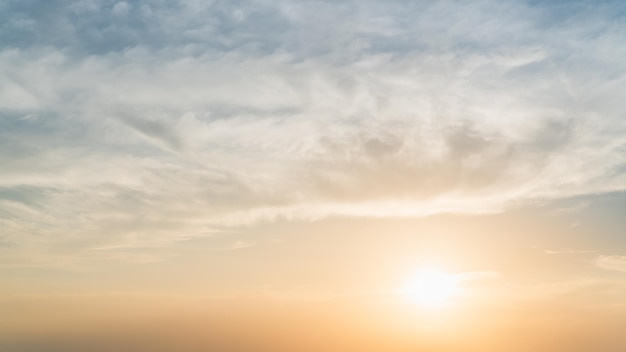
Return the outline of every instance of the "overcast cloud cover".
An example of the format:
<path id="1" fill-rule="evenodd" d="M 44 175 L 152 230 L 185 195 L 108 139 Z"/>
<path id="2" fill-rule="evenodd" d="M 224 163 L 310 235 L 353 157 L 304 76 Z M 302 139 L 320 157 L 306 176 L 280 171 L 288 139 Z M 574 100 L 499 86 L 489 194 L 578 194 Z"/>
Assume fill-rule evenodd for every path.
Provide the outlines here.
<path id="1" fill-rule="evenodd" d="M 626 5 L 620 1 L 260 1 L 6 1 L 0 2 L 0 247 L 5 249 L 3 265 L 35 265 L 53 251 L 78 252 L 96 248 L 156 246 L 212 233 L 216 228 L 276 219 L 312 219 L 331 215 L 388 216 L 495 212 L 524 204 L 579 195 L 626 190 L 626 60 Z"/>

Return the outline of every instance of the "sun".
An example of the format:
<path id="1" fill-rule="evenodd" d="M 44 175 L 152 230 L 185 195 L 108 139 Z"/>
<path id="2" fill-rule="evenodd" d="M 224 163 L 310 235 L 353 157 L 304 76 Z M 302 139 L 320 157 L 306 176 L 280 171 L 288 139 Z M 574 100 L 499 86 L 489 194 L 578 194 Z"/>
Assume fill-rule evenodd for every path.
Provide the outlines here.
<path id="1" fill-rule="evenodd" d="M 432 309 L 440 308 L 448 305 L 453 298 L 461 294 L 462 290 L 459 286 L 460 281 L 458 276 L 446 273 L 434 268 L 425 268 L 420 271 L 408 284 L 402 292 L 406 296 L 408 300 L 425 308 Z"/>

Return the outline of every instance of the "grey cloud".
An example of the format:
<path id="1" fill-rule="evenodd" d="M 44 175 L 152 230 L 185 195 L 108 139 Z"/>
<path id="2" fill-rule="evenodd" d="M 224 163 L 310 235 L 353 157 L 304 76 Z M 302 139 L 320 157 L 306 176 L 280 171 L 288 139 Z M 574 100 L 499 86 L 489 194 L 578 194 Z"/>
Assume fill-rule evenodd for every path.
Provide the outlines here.
<path id="1" fill-rule="evenodd" d="M 404 53 L 417 49 L 423 51 L 443 46 L 480 47 L 487 43 L 502 44 L 503 39 L 535 26 L 534 19 L 545 13 L 521 2 L 503 4 L 495 1 L 481 1 L 461 3 L 452 1 L 389 1 L 384 4 L 374 1 L 350 1 L 340 2 L 314 1 L 301 2 L 285 1 L 156 1 L 145 3 L 135 1 L 89 0 L 78 1 L 56 0 L 44 4 L 34 1 L 6 1 L 2 13 L 7 13 L 0 42 L 9 47 L 26 48 L 32 45 L 62 47 L 81 54 L 96 55 L 125 50 L 130 47 L 144 46 L 154 50 L 170 47 L 186 48 L 194 53 L 207 51 L 217 53 L 234 50 L 259 54 L 283 51 L 293 53 L 301 59 L 312 56 L 328 56 L 338 59 L 352 59 L 364 52 Z M 493 31 L 492 23 L 484 21 L 484 13 L 509 19 L 509 25 Z M 561 23 L 568 19 L 550 15 L 551 23 Z"/>
<path id="2" fill-rule="evenodd" d="M 156 139 L 162 141 L 172 149 L 177 150 L 182 147 L 180 137 L 171 130 L 166 122 L 148 118 L 137 117 L 132 115 L 128 115 L 121 119 L 123 122 L 132 128 L 135 129 L 147 137 Z"/>
<path id="3" fill-rule="evenodd" d="M 4 238 L 5 237 L 0 237 L 0 248 L 5 247 L 11 247 L 15 245 L 14 242 L 12 242 Z"/>
<path id="4" fill-rule="evenodd" d="M 493 193 L 510 188 L 523 187 L 529 174 L 544 172 L 551 158 L 558 157 L 559 150 L 566 147 L 561 142 L 551 146 L 539 147 L 537 141 L 543 134 L 551 132 L 552 124 L 548 123 L 529 136 L 528 140 L 515 143 L 495 134 L 490 136 L 481 131 L 464 125 L 441 128 L 436 131 L 418 131 L 412 136 L 405 133 L 406 129 L 416 129 L 416 125 L 395 131 L 397 135 L 392 138 L 386 137 L 386 144 L 379 139 L 359 136 L 352 138 L 343 138 L 330 144 L 329 153 L 334 157 L 311 161 L 312 165 L 306 169 L 319 190 L 331 197 L 344 194 L 347 199 L 373 199 L 390 197 L 427 198 L 440 196 L 450 192 L 457 192 L 477 195 L 484 192 Z M 440 149 L 434 153 L 431 149 Z"/>

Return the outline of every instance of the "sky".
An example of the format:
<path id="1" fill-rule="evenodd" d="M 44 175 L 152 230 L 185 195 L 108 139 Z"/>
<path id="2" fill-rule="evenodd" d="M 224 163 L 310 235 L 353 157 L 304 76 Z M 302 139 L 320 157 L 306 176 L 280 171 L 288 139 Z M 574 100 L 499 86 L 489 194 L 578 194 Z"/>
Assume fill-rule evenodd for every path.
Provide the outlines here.
<path id="1" fill-rule="evenodd" d="M 5 0 L 0 3 L 0 316 L 0 348 L 9 351 L 108 351 L 112 349 L 143 351 L 415 351 L 577 351 L 626 349 L 622 328 L 626 323 L 626 99 L 626 5 L 622 1 L 560 0 L 439 0 L 339 1 L 249 0 L 213 1 Z M 408 283 L 425 268 L 437 268 L 442 279 L 454 279 L 458 293 L 441 309 L 425 308 L 405 296 Z"/>

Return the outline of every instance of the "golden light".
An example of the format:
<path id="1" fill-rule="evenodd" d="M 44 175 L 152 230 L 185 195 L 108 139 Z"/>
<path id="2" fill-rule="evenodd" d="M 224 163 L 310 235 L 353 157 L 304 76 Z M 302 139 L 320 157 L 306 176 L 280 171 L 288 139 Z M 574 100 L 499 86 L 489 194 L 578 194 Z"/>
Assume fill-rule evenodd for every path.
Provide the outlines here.
<path id="1" fill-rule="evenodd" d="M 462 293 L 462 289 L 458 286 L 460 281 L 459 277 L 455 275 L 449 274 L 433 268 L 429 268 L 422 270 L 413 278 L 402 292 L 406 296 L 408 300 L 425 308 L 434 309 L 444 307 L 455 297 Z"/>

